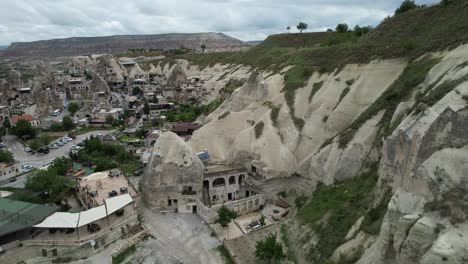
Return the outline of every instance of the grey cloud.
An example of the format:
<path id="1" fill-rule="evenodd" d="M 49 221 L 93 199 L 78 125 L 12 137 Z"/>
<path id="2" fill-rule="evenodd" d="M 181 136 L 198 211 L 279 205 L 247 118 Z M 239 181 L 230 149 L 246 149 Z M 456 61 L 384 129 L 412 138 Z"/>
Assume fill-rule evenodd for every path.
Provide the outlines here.
<path id="1" fill-rule="evenodd" d="M 287 25 L 294 27 L 298 21 L 303 21 L 309 24 L 310 31 L 323 29 L 334 26 L 339 23 L 345 22 L 351 25 L 359 24 L 364 25 L 376 25 L 384 18 L 392 13 L 402 0 L 275 0 L 148 0 L 99 0 L 69 0 L 65 1 L 57 0 L 0 0 L 0 44 L 8 44 L 15 41 L 32 41 L 42 39 L 58 38 L 76 36 L 89 36 L 127 34 L 151 34 L 177 32 L 222 32 L 244 40 L 251 40 L 262 39 L 271 34 L 284 32 Z M 433 4 L 440 0 L 419 0 L 419 4 Z"/>

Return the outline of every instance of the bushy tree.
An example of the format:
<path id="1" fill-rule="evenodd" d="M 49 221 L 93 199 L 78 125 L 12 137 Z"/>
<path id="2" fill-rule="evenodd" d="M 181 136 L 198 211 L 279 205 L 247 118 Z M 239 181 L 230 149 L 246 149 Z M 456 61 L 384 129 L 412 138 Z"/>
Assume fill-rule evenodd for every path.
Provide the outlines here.
<path id="1" fill-rule="evenodd" d="M 66 157 L 61 157 L 57 158 L 53 161 L 51 166 L 49 167 L 55 170 L 60 175 L 65 175 L 69 169 L 73 167 L 73 163 L 72 160 Z"/>
<path id="2" fill-rule="evenodd" d="M 453 1 L 451 0 L 442 0 L 441 3 L 443 6 L 447 6 Z"/>
<path id="3" fill-rule="evenodd" d="M 0 162 L 9 162 L 14 160 L 13 154 L 9 151 L 4 149 L 0 149 Z"/>
<path id="4" fill-rule="evenodd" d="M 149 115 L 150 111 L 150 108 L 148 103 L 146 102 L 145 101 L 143 109 L 143 113 L 146 115 Z"/>
<path id="5" fill-rule="evenodd" d="M 201 46 L 202 51 L 205 52 L 206 48 L 206 46 L 207 45 L 203 44 Z"/>
<path id="6" fill-rule="evenodd" d="M 341 23 L 337 25 L 336 28 L 336 32 L 341 33 L 345 33 L 349 31 L 349 28 L 347 24 L 345 23 Z"/>
<path id="7" fill-rule="evenodd" d="M 62 120 L 62 126 L 65 131 L 67 131 L 72 130 L 75 126 L 71 117 L 69 116 L 64 116 Z"/>
<path id="8" fill-rule="evenodd" d="M 37 134 L 37 130 L 26 120 L 19 120 L 10 130 L 12 134 L 22 139 L 28 139 L 35 138 Z"/>
<path id="9" fill-rule="evenodd" d="M 301 31 L 299 32 L 302 33 L 302 31 L 307 29 L 308 27 L 308 25 L 307 24 L 303 22 L 299 22 L 298 26 L 297 24 L 297 29 Z"/>
<path id="10" fill-rule="evenodd" d="M 406 12 L 413 9 L 419 8 L 420 6 L 416 4 L 413 0 L 406 0 L 402 2 L 402 3 L 398 9 L 396 9 L 395 13 L 396 15 L 399 14 Z"/>
<path id="11" fill-rule="evenodd" d="M 40 170 L 36 171 L 32 177 L 28 177 L 26 181 L 25 188 L 30 191 L 37 193 L 48 192 L 47 200 L 51 202 L 58 203 L 62 201 L 65 197 L 68 191 L 73 185 L 73 181 L 66 177 L 60 176 L 55 169 L 49 169 L 47 170 Z"/>
<path id="12" fill-rule="evenodd" d="M 222 206 L 218 211 L 218 218 L 217 222 L 223 227 L 227 227 L 230 222 L 237 217 L 237 213 L 231 210 L 224 206 Z"/>
<path id="13" fill-rule="evenodd" d="M 364 26 L 362 27 L 358 25 L 357 25 L 355 26 L 353 31 L 356 36 L 360 37 L 367 34 L 368 33 L 374 28 L 370 26 Z"/>
<path id="14" fill-rule="evenodd" d="M 68 107 L 68 111 L 70 112 L 72 116 L 80 109 L 80 105 L 79 104 L 75 102 L 70 102 L 72 103 L 69 103 Z"/>
<path id="15" fill-rule="evenodd" d="M 288 27 L 286 28 L 288 33 L 290 32 L 291 28 L 290 26 L 286 26 Z"/>
<path id="16" fill-rule="evenodd" d="M 49 130 L 54 132 L 63 131 L 63 127 L 61 123 L 57 122 L 53 122 L 50 127 Z"/>
<path id="17" fill-rule="evenodd" d="M 136 96 L 139 95 L 143 94 L 143 91 L 138 87 L 134 87 L 132 91 L 132 95 Z"/>
<path id="18" fill-rule="evenodd" d="M 264 240 L 258 241 L 257 240 L 255 254 L 257 258 L 269 264 L 272 263 L 278 263 L 284 259 L 285 258 L 285 254 L 284 254 L 282 245 L 276 241 L 276 235 L 272 234 L 269 234 Z"/>
<path id="19" fill-rule="evenodd" d="M 106 124 L 113 125 L 115 120 L 113 116 L 111 115 L 107 115 L 105 119 Z"/>

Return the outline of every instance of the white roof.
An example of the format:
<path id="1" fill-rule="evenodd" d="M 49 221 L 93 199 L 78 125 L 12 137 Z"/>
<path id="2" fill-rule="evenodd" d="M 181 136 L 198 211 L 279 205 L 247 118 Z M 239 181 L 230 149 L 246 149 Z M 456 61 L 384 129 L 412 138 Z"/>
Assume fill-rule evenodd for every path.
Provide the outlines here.
<path id="1" fill-rule="evenodd" d="M 129 193 L 124 195 L 122 195 L 114 197 L 107 199 L 105 199 L 105 203 L 107 207 L 108 214 L 111 214 L 120 209 L 133 202 L 133 200 Z"/>
<path id="2" fill-rule="evenodd" d="M 83 177 L 84 180 L 89 181 L 99 180 L 108 178 L 108 173 L 104 172 L 98 172 L 94 173 L 89 175 L 90 176 Z"/>
<path id="3" fill-rule="evenodd" d="M 56 212 L 50 216 L 45 219 L 44 221 L 39 224 L 34 226 L 34 227 L 45 228 L 76 228 L 77 226 L 78 221 L 80 213 L 79 213 L 78 213 Z"/>
<path id="4" fill-rule="evenodd" d="M 86 211 L 81 212 L 80 215 L 78 226 L 82 226 L 86 225 L 95 221 L 106 217 L 106 211 L 105 206 L 99 206 Z"/>
<path id="5" fill-rule="evenodd" d="M 57 212 L 48 217 L 42 222 L 34 226 L 38 228 L 75 228 L 80 227 L 104 218 L 131 203 L 133 200 L 129 193 L 122 195 L 110 198 L 104 200 L 105 204 L 88 210 L 77 213 Z M 107 207 L 107 215 L 106 212 L 106 205 Z"/>
<path id="6" fill-rule="evenodd" d="M 0 191 L 0 197 L 3 198 L 11 195 L 12 194 L 14 193 L 7 191 Z"/>

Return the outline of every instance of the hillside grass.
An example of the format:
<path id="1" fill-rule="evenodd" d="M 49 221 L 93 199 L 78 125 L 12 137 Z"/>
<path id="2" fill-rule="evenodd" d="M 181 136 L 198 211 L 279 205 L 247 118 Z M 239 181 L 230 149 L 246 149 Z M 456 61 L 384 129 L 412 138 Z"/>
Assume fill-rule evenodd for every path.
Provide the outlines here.
<path id="1" fill-rule="evenodd" d="M 383 124 L 389 124 L 396 109 L 399 103 L 407 99 L 412 93 L 425 79 L 428 73 L 440 60 L 440 59 L 429 57 L 425 57 L 420 60 L 410 63 L 396 81 L 370 106 L 362 113 L 354 121 L 348 129 L 339 134 L 340 138 L 339 142 L 341 148 L 344 148 L 353 138 L 358 129 L 368 120 L 370 119 L 382 110 L 386 110 L 381 122 Z"/>
<path id="2" fill-rule="evenodd" d="M 371 171 L 360 176 L 355 177 L 336 184 L 328 186 L 320 185 L 311 198 L 307 201 L 305 205 L 298 209 L 297 215 L 301 224 L 310 225 L 316 234 L 318 239 L 318 245 L 308 249 L 308 259 L 318 263 L 322 263 L 328 259 L 337 247 L 343 243 L 346 235 L 349 230 L 358 219 L 369 211 L 374 199 L 374 192 L 378 178 L 377 171 L 377 167 L 374 165 Z"/>

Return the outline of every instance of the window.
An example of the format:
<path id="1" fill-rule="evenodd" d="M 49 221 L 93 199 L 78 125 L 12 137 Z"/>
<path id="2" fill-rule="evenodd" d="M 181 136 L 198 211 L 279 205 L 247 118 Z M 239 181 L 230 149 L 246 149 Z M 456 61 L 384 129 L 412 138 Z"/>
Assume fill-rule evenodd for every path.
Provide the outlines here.
<path id="1" fill-rule="evenodd" d="M 229 179 L 229 185 L 236 184 L 236 177 L 234 176 L 230 176 Z"/>
<path id="2" fill-rule="evenodd" d="M 256 199 L 255 202 L 255 206 L 258 206 L 259 204 L 259 199 Z"/>
<path id="3" fill-rule="evenodd" d="M 42 255 L 43 257 L 47 257 L 47 250 L 46 249 L 42 249 Z"/>
<path id="4" fill-rule="evenodd" d="M 58 254 L 57 249 L 52 249 L 52 254 L 53 256 L 57 256 Z"/>
<path id="5" fill-rule="evenodd" d="M 250 210 L 253 206 L 253 202 L 251 201 L 249 201 L 248 206 L 248 207 Z"/>
<path id="6" fill-rule="evenodd" d="M 212 187 L 225 186 L 226 184 L 226 183 L 224 178 L 218 178 L 214 180 L 212 185 L 214 186 Z"/>

